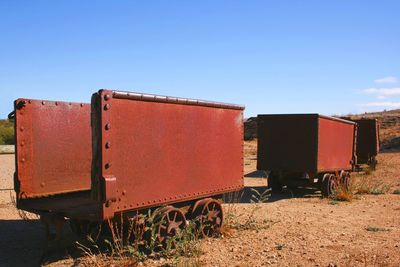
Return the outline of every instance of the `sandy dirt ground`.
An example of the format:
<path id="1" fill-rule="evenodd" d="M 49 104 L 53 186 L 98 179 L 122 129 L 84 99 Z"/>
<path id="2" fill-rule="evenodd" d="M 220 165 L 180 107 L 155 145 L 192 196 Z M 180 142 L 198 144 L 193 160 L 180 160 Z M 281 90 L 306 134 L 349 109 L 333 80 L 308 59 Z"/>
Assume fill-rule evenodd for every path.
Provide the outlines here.
<path id="1" fill-rule="evenodd" d="M 12 154 L 0 154 L 0 205 L 3 204 L 10 203 L 11 201 L 10 197 L 10 193 L 13 193 L 13 184 L 14 162 L 14 155 Z"/>
<path id="2" fill-rule="evenodd" d="M 266 180 L 261 172 L 256 172 L 256 150 L 254 142 L 246 142 L 245 173 L 246 191 L 239 204 L 224 204 L 226 223 L 223 237 L 201 240 L 202 255 L 194 261 L 201 266 L 348 266 L 400 266 L 400 195 L 392 193 L 400 187 L 400 153 L 385 153 L 380 155 L 378 169 L 370 175 L 360 174 L 352 175 L 357 182 L 365 178 L 388 186 L 387 193 L 379 195 L 356 195 L 351 202 L 337 202 L 327 199 L 323 199 L 318 191 L 310 189 L 300 189 L 271 196 L 267 203 L 254 204 L 249 202 L 249 195 L 254 186 L 260 191 L 265 190 Z M 1 189 L 0 200 L 0 266 L 39 266 L 45 242 L 44 226 L 34 217 L 27 215 L 34 220 L 22 219 L 9 196 L 13 185 L 14 159 L 13 155 L 0 155 L 0 177 Z M 77 266 L 76 261 L 55 253 L 47 259 L 51 266 Z M 73 245 L 70 230 L 66 228 L 64 233 L 67 237 L 65 242 L 67 247 Z M 145 267 L 160 264 L 162 262 L 144 262 Z"/>

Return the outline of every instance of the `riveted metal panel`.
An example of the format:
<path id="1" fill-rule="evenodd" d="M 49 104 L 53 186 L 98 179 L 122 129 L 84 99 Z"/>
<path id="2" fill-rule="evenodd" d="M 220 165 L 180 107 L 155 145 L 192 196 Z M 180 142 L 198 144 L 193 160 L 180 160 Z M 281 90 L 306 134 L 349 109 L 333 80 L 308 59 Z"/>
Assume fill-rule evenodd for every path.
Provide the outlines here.
<path id="1" fill-rule="evenodd" d="M 318 114 L 272 114 L 270 115 L 258 115 L 257 119 L 258 123 L 258 146 L 257 169 L 262 170 L 301 172 L 316 172 L 317 142 L 317 126 Z"/>
<path id="2" fill-rule="evenodd" d="M 357 123 L 358 127 L 357 134 L 357 147 L 356 151 L 357 157 L 357 163 L 361 164 L 365 164 L 369 163 L 370 159 L 377 156 L 379 152 L 379 125 L 377 119 L 360 119 L 358 120 L 352 120 Z"/>
<path id="3" fill-rule="evenodd" d="M 54 102 L 50 101 L 23 99 L 15 100 L 16 166 L 15 189 L 17 193 L 18 199 L 47 196 L 57 194 L 75 192 L 90 189 L 91 144 L 90 111 L 90 105 L 77 103 Z"/>
<path id="4" fill-rule="evenodd" d="M 101 184 L 100 180 L 104 177 L 112 177 L 116 198 L 111 200 L 100 188 L 95 195 L 103 201 L 103 218 L 112 217 L 114 212 L 143 208 L 191 200 L 238 190 L 243 187 L 243 117 L 242 108 L 219 103 L 214 105 L 207 102 L 177 98 L 155 96 L 106 90 L 102 90 L 94 96 L 92 106 L 96 108 L 92 113 L 98 134 L 93 134 L 95 156 L 100 171 L 93 174 L 94 183 Z"/>
<path id="5" fill-rule="evenodd" d="M 323 172 L 341 170 L 351 170 L 355 160 L 354 155 L 355 157 L 355 142 L 356 124 L 352 122 L 324 116 L 320 116 L 318 126 L 318 172 Z"/>

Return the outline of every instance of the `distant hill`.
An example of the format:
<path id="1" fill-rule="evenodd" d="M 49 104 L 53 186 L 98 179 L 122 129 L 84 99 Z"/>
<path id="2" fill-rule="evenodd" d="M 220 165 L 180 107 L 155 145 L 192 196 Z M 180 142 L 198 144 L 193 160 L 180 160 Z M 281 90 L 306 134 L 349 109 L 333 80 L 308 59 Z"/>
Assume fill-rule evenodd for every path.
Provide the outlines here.
<path id="1" fill-rule="evenodd" d="M 348 117 L 351 119 L 369 118 L 373 118 L 378 119 L 380 126 L 380 130 L 381 150 L 400 150 L 400 109 L 395 110 L 378 112 L 359 114 L 351 114 L 342 117 Z M 245 132 L 244 137 L 245 140 L 251 140 L 257 138 L 257 117 L 252 117 L 245 120 L 244 127 Z"/>
<path id="2" fill-rule="evenodd" d="M 257 138 L 257 117 L 251 117 L 249 118 L 244 120 L 244 140 L 251 140 Z"/>

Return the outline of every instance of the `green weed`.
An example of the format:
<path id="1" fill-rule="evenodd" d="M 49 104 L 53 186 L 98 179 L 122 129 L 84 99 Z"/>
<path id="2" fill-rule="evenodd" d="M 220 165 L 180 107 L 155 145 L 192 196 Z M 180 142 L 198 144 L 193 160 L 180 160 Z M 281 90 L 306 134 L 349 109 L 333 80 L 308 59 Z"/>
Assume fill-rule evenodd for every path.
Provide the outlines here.
<path id="1" fill-rule="evenodd" d="M 380 232 L 389 231 L 389 229 L 383 228 L 381 227 L 369 226 L 365 229 L 368 231 L 373 232 Z"/>

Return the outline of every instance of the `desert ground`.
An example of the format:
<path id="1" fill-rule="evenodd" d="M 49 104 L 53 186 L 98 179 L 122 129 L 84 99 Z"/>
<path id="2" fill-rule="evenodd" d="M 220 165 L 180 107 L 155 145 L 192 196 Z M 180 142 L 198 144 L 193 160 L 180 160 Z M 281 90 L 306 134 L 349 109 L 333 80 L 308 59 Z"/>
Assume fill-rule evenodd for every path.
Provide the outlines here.
<path id="1" fill-rule="evenodd" d="M 256 172 L 256 140 L 245 142 L 245 191 L 238 203 L 224 203 L 225 221 L 222 237 L 199 240 L 200 255 L 180 262 L 183 266 L 373 266 L 400 266 L 400 194 L 395 194 L 400 188 L 400 154 L 395 151 L 379 154 L 379 164 L 376 171 L 369 173 L 357 173 L 352 175 L 354 187 L 361 184 L 373 193 L 367 194 L 355 194 L 351 201 L 335 201 L 331 199 L 322 198 L 319 191 L 307 188 L 303 189 L 288 190 L 282 194 L 273 195 L 262 203 L 250 203 L 251 188 L 255 188 L 260 192 L 266 191 L 266 180 L 261 173 Z M 46 242 L 44 227 L 33 215 L 18 212 L 13 203 L 13 187 L 14 155 L 0 155 L 0 179 L 1 183 L 0 202 L 0 266 L 68 266 L 91 265 L 84 258 L 71 256 L 76 249 L 74 244 L 75 238 L 66 224 L 64 231 L 63 252 L 51 251 L 47 254 L 46 259 L 41 259 Z M 144 266 L 167 266 L 173 262 L 179 262 L 161 258 L 157 260 L 148 260 L 137 264 Z"/>

